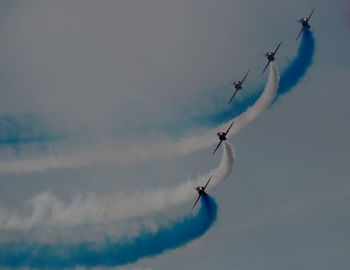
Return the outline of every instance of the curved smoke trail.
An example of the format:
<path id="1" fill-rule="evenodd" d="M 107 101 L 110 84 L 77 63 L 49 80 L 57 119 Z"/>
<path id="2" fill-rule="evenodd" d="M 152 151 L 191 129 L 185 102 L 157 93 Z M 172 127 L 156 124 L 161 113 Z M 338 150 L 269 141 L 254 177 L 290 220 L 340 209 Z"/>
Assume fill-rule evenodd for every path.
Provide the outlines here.
<path id="1" fill-rule="evenodd" d="M 75 149 L 70 145 L 62 148 L 62 146 L 50 146 L 50 153 L 37 157 L 37 151 L 35 146 L 23 151 L 30 154 L 27 156 L 22 156 L 18 158 L 12 151 L 5 152 L 6 159 L 0 162 L 0 174 L 20 174 L 36 172 L 41 172 L 57 168 L 73 168 L 102 163 L 125 165 L 136 162 L 142 162 L 155 157 L 168 157 L 187 154 L 210 146 L 215 143 L 216 137 L 208 135 L 204 136 L 185 138 L 174 142 L 161 139 L 159 143 L 149 142 L 147 147 L 134 144 L 127 148 L 123 147 L 119 148 L 112 144 L 95 145 L 89 149 L 77 149 L 75 154 L 69 154 L 69 149 Z M 297 56 L 282 74 L 279 87 L 274 101 L 278 100 L 281 96 L 289 92 L 305 75 L 312 63 L 315 50 L 315 40 L 311 31 L 305 28 L 301 41 Z M 248 120 L 251 111 L 253 116 L 255 108 L 261 108 L 263 104 L 259 101 L 267 90 L 265 87 L 265 91 L 259 90 L 247 96 L 242 100 L 238 100 L 233 103 L 234 109 L 230 108 L 212 117 L 206 118 L 210 122 L 217 124 L 225 122 L 235 117 L 237 118 L 236 124 L 230 134 L 232 136 L 248 124 L 242 124 L 250 121 L 242 121 L 240 114 L 244 113 L 245 120 Z M 225 129 L 224 124 L 220 128 Z M 265 111 L 267 106 L 263 106 Z M 33 152 L 36 156 L 32 156 Z"/>
<path id="2" fill-rule="evenodd" d="M 277 94 L 276 91 L 278 89 L 280 77 L 278 68 L 275 62 L 271 62 L 270 65 L 269 79 L 264 91 L 260 97 L 255 103 L 253 107 L 248 108 L 247 111 L 234 118 L 235 123 L 232 128 L 232 129 L 228 135 L 229 138 L 236 134 L 242 129 L 257 119 L 268 107 L 275 98 Z M 230 120 L 221 127 L 223 128 L 228 125 L 232 121 Z"/>
<path id="3" fill-rule="evenodd" d="M 293 87 L 297 85 L 306 74 L 307 70 L 309 69 L 312 64 L 315 51 L 315 40 L 312 32 L 308 29 L 304 29 L 303 34 L 297 55 L 282 73 L 279 87 L 277 93 L 276 100 L 285 94 L 291 91 Z M 214 115 L 205 117 L 202 122 L 204 121 L 213 125 L 217 125 L 226 121 L 243 113 L 256 102 L 263 91 L 262 86 L 255 91 L 247 95 L 241 99 L 236 99 L 230 107 Z"/>
<path id="4" fill-rule="evenodd" d="M 279 83 L 279 71 L 277 66 L 275 62 L 271 62 L 269 69 L 269 75 L 267 83 L 263 92 L 253 106 L 247 109 L 247 111 L 240 115 L 232 119 L 203 135 L 193 138 L 186 138 L 177 143 L 176 142 L 176 147 L 172 146 L 174 155 L 186 155 L 190 153 L 204 148 L 209 147 L 217 142 L 218 140 L 215 134 L 218 130 L 226 130 L 229 124 L 233 121 L 236 121 L 231 130 L 226 137 L 231 137 L 237 133 L 243 128 L 257 119 L 268 107 L 276 97 L 276 93 Z"/>
<path id="5" fill-rule="evenodd" d="M 84 224 L 97 224 L 103 222 L 112 222 L 156 213 L 177 205 L 194 200 L 197 195 L 193 187 L 205 184 L 208 178 L 212 175 L 212 179 L 210 184 L 207 189 L 209 191 L 226 179 L 232 170 L 234 159 L 234 152 L 233 147 L 229 142 L 225 142 L 223 154 L 221 161 L 218 167 L 205 175 L 198 176 L 197 179 L 186 181 L 172 188 L 162 189 L 156 189 L 140 192 L 134 192 L 130 194 L 118 193 L 107 196 L 100 196 L 93 193 L 82 195 L 76 195 L 72 201 L 65 203 L 48 192 L 39 195 L 30 201 L 31 213 L 24 216 L 0 206 L 0 230 L 25 230 L 44 226 L 48 227 L 55 226 L 74 226 Z"/>
<path id="6" fill-rule="evenodd" d="M 24 267 L 46 269 L 54 269 L 71 268 L 81 266 L 89 267 L 100 266 L 119 266 L 135 262 L 142 258 L 158 255 L 164 253 L 165 251 L 181 247 L 193 240 L 203 235 L 212 225 L 216 219 L 217 215 L 217 206 L 214 199 L 209 196 L 203 196 L 201 202 L 201 206 L 199 210 L 196 214 L 190 214 L 162 226 L 155 232 L 145 230 L 133 237 L 127 237 L 116 240 L 112 239 L 107 239 L 102 243 L 96 243 L 88 242 L 76 244 L 72 244 L 10 243 L 0 244 L 0 265 L 6 267 Z"/>
<path id="7" fill-rule="evenodd" d="M 277 92 L 277 96 L 276 100 L 282 96 L 290 91 L 305 75 L 307 71 L 310 67 L 312 63 L 315 50 L 315 40 L 313 34 L 309 29 L 305 28 L 303 32 L 302 40 L 301 41 L 297 56 L 289 65 L 286 69 L 281 75 L 280 85 Z"/>
<path id="8" fill-rule="evenodd" d="M 207 132 L 203 135 L 193 136 L 174 141 L 175 140 L 168 140 L 157 137 L 158 142 L 150 142 L 140 145 L 135 141 L 132 145 L 117 147 L 113 144 L 100 145 L 79 151 L 75 154 L 54 154 L 42 156 L 37 158 L 33 157 L 11 160 L 5 160 L 0 162 L 0 174 L 12 174 L 10 173 L 20 174 L 46 171 L 50 169 L 61 168 L 73 168 L 91 165 L 92 164 L 106 164 L 126 166 L 135 163 L 148 161 L 152 159 L 161 157 L 166 158 L 177 156 L 183 156 L 208 147 L 217 143 L 217 138 L 215 134 L 218 129 L 227 130 L 227 122 L 220 126 Z M 275 63 L 271 63 L 268 80 L 265 89 L 253 106 L 248 109 L 245 113 L 235 118 L 235 124 L 229 134 L 231 136 L 256 119 L 265 111 L 275 98 L 279 80 L 279 74 L 278 69 Z"/>

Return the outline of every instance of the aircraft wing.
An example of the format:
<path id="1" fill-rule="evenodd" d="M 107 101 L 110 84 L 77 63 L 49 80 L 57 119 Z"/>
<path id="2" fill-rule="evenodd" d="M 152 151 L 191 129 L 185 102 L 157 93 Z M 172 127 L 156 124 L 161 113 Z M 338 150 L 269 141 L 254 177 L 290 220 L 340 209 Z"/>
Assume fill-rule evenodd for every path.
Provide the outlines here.
<path id="1" fill-rule="evenodd" d="M 230 125 L 225 134 L 227 135 L 227 134 L 233 125 L 234 123 L 234 121 L 232 121 L 231 125 Z"/>
<path id="2" fill-rule="evenodd" d="M 282 40 L 278 45 L 275 51 L 274 52 L 275 55 L 281 45 L 282 44 Z"/>
<path id="3" fill-rule="evenodd" d="M 238 91 L 239 90 L 235 90 L 234 94 L 233 94 L 228 103 L 229 105 L 237 93 Z"/>
<path id="4" fill-rule="evenodd" d="M 205 186 L 204 187 L 204 191 L 205 189 L 211 180 L 212 176 L 210 176 L 210 177 Z"/>
<path id="5" fill-rule="evenodd" d="M 265 72 L 271 61 L 268 61 L 268 62 L 261 73 L 261 75 Z"/>
<path id="6" fill-rule="evenodd" d="M 213 156 L 217 150 L 218 149 L 222 142 L 222 141 L 221 139 L 218 145 L 217 145 L 215 149 L 212 153 Z"/>
<path id="7" fill-rule="evenodd" d="M 304 27 L 302 27 L 296 39 L 297 40 L 298 40 L 302 33 L 304 29 Z"/>
<path id="8" fill-rule="evenodd" d="M 308 18 L 309 21 L 314 12 L 316 7 L 314 7 L 310 14 Z"/>
<path id="9" fill-rule="evenodd" d="M 199 194 L 192 208 L 193 210 L 194 208 L 198 202 L 201 196 L 201 194 Z"/>
<path id="10" fill-rule="evenodd" d="M 249 69 L 248 71 L 244 77 L 241 81 L 241 85 L 243 83 L 250 71 Z"/>

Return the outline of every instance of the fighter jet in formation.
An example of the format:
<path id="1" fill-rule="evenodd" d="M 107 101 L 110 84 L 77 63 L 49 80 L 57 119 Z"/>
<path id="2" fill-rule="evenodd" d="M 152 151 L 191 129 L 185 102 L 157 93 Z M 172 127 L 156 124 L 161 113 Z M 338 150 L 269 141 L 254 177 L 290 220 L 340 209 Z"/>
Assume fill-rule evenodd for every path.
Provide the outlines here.
<path id="1" fill-rule="evenodd" d="M 235 91 L 229 101 L 228 103 L 229 105 L 237 93 L 238 91 L 242 89 L 242 85 L 243 83 L 250 71 L 248 69 L 248 71 L 245 75 L 242 80 L 239 81 L 235 81 L 231 83 L 234 86 L 235 90 Z"/>
<path id="2" fill-rule="evenodd" d="M 296 39 L 297 40 L 298 40 L 305 28 L 310 29 L 311 27 L 309 23 L 309 21 L 314 12 L 315 8 L 313 8 L 313 9 L 308 17 L 303 17 L 299 20 L 296 21 L 302 25 L 302 27 Z"/>
<path id="3" fill-rule="evenodd" d="M 310 29 L 311 27 L 309 23 L 310 20 L 315 10 L 315 8 L 314 7 L 308 17 L 304 17 L 296 21 L 302 25 L 302 27 L 297 37 L 297 41 L 305 29 Z M 275 60 L 275 56 L 280 47 L 282 43 L 282 40 L 277 46 L 275 50 L 270 52 L 266 52 L 264 55 L 267 59 L 268 61 L 261 73 L 261 75 L 265 72 L 270 63 Z M 245 75 L 242 80 L 235 81 L 231 83 L 235 89 L 234 92 L 229 101 L 228 104 L 230 104 L 235 97 L 238 91 L 242 89 L 242 85 L 249 73 L 249 69 L 248 71 Z M 234 121 L 232 121 L 232 122 L 226 131 L 227 132 L 220 132 L 216 133 L 219 138 L 219 142 L 212 153 L 212 155 L 214 155 L 222 143 L 222 142 L 227 140 L 227 135 L 234 123 Z M 193 209 L 196 205 L 201 197 L 202 196 L 207 196 L 207 194 L 205 190 L 211 180 L 211 176 L 205 186 L 199 186 L 194 188 L 198 192 L 198 196 L 192 208 Z"/>
<path id="4" fill-rule="evenodd" d="M 205 190 L 210 181 L 212 177 L 212 175 L 207 182 L 205 186 L 198 186 L 193 189 L 197 190 L 198 194 L 198 196 L 192 208 L 193 209 L 196 205 L 201 197 L 202 196 L 207 196 L 207 192 L 206 194 Z"/>
<path id="5" fill-rule="evenodd" d="M 264 54 L 266 55 L 264 55 L 268 60 L 268 62 L 264 68 L 261 74 L 262 75 L 265 71 L 269 65 L 270 63 L 271 62 L 275 60 L 275 55 L 279 48 L 282 43 L 282 40 L 278 45 L 274 52 L 268 52 Z"/>
<path id="6" fill-rule="evenodd" d="M 234 124 L 234 120 L 229 127 L 226 132 L 218 132 L 217 135 L 218 136 L 220 141 L 212 153 L 213 156 L 223 141 L 227 140 L 226 136 L 233 125 Z"/>

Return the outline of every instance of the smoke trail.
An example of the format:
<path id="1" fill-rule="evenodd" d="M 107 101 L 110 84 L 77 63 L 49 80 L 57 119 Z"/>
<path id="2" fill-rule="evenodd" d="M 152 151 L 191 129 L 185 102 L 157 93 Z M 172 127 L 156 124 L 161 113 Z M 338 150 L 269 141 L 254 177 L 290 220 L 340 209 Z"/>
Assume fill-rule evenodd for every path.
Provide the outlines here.
<path id="1" fill-rule="evenodd" d="M 9 174 L 13 173 L 20 174 L 46 171 L 50 169 L 61 168 L 72 168 L 91 165 L 92 164 L 107 164 L 125 166 L 139 162 L 143 162 L 151 160 L 155 158 L 163 158 L 188 155 L 193 152 L 209 147 L 217 142 L 217 138 L 215 134 L 218 130 L 226 130 L 228 122 L 203 134 L 194 135 L 174 141 L 165 139 L 157 134 L 157 141 L 143 142 L 141 146 L 138 140 L 127 146 L 117 146 L 112 143 L 93 146 L 88 149 L 78 151 L 74 154 L 69 154 L 65 153 L 59 154 L 51 154 L 39 157 L 33 157 L 23 158 L 16 160 L 5 160 L 0 162 L 0 174 Z M 275 97 L 279 79 L 279 73 L 276 64 L 271 62 L 268 80 L 264 91 L 255 104 L 251 107 L 243 114 L 235 118 L 235 124 L 229 134 L 230 137 L 235 134 L 244 127 L 259 117 L 263 112 L 271 103 Z"/>
<path id="2" fill-rule="evenodd" d="M 278 87 L 279 81 L 279 73 L 277 65 L 273 62 L 271 62 L 269 70 L 269 75 L 268 80 L 263 93 L 262 94 L 252 107 L 251 107 L 244 113 L 232 119 L 218 127 L 212 130 L 208 133 L 204 135 L 193 138 L 189 138 L 187 142 L 182 142 L 182 145 L 186 145 L 186 148 L 181 148 L 181 144 L 173 148 L 176 154 L 181 154 L 185 155 L 200 149 L 211 146 L 217 142 L 217 138 L 214 134 L 219 130 L 225 131 L 230 123 L 231 123 L 234 119 L 235 123 L 227 137 L 231 137 L 237 133 L 243 128 L 257 119 L 269 106 L 276 96 L 276 92 Z"/>
<path id="3" fill-rule="evenodd" d="M 303 34 L 297 55 L 282 73 L 281 76 L 280 84 L 275 101 L 285 94 L 291 91 L 293 87 L 297 85 L 305 75 L 307 71 L 312 64 L 315 50 L 315 41 L 314 37 L 312 33 L 309 29 L 304 29 Z M 235 99 L 231 106 L 211 116 L 206 116 L 202 119 L 197 119 L 197 121 L 206 123 L 214 126 L 227 121 L 232 118 L 237 116 L 241 114 L 254 104 L 259 97 L 263 91 L 262 86 L 252 93 L 248 94 L 241 99 Z"/>
<path id="4" fill-rule="evenodd" d="M 72 168 L 102 163 L 107 163 L 121 165 L 128 165 L 129 163 L 142 162 L 155 157 L 166 157 L 190 153 L 209 146 L 215 143 L 215 137 L 204 136 L 200 136 L 201 140 L 195 137 L 185 138 L 178 141 L 170 141 L 160 137 L 158 142 L 147 142 L 147 147 L 142 146 L 135 143 L 127 148 L 120 147 L 116 147 L 114 143 L 109 143 L 92 146 L 88 149 L 78 149 L 70 144 L 63 148 L 62 145 L 47 147 L 51 150 L 45 154 L 38 157 L 37 147 L 23 148 L 23 152 L 29 153 L 29 155 L 17 157 L 12 151 L 2 151 L 6 159 L 0 161 L 0 174 L 20 174 L 46 171 L 50 169 L 61 168 Z M 315 50 L 315 41 L 311 30 L 305 29 L 301 41 L 297 56 L 290 64 L 281 76 L 280 85 L 277 91 L 276 101 L 283 95 L 289 92 L 305 75 L 312 63 Z M 236 122 L 236 124 L 242 120 L 239 115 L 248 110 L 252 112 L 256 107 L 260 106 L 259 101 L 264 93 L 261 89 L 247 96 L 242 100 L 235 101 L 233 104 L 234 109 L 230 108 L 212 117 L 206 117 L 205 123 L 211 122 L 216 124 L 225 122 L 234 117 L 241 120 Z M 240 128 L 234 127 L 235 131 L 229 134 L 233 135 L 246 125 L 239 124 Z M 69 154 L 71 149 L 76 149 L 75 154 Z M 205 137 L 208 143 L 203 143 Z M 247 113 L 245 113 L 245 118 L 248 118 Z M 165 147 L 166 151 L 160 148 Z M 118 153 L 124 153 L 119 156 Z"/>
<path id="5" fill-rule="evenodd" d="M 275 98 L 276 96 L 276 91 L 278 87 L 279 83 L 279 71 L 277 66 L 275 62 L 271 62 L 268 82 L 263 93 L 253 106 L 248 109 L 247 111 L 240 115 L 235 118 L 235 124 L 229 134 L 229 138 L 234 135 L 249 124 L 256 120 L 268 107 Z M 224 125 L 226 125 L 230 122 L 228 122 Z"/>
<path id="6" fill-rule="evenodd" d="M 277 100 L 286 93 L 290 92 L 293 87 L 304 77 L 307 71 L 310 67 L 313 61 L 313 57 L 315 50 L 315 41 L 314 37 L 312 33 L 309 29 L 305 28 L 303 34 L 300 46 L 298 52 L 297 56 L 289 65 L 286 70 L 282 73 L 281 77 L 280 84 L 277 94 L 276 100 Z"/>
<path id="7" fill-rule="evenodd" d="M 98 266 L 119 266 L 135 262 L 142 258 L 158 255 L 164 253 L 165 251 L 181 247 L 193 240 L 203 235 L 212 225 L 216 219 L 217 215 L 217 206 L 214 199 L 209 196 L 202 196 L 201 206 L 197 214 L 189 214 L 171 222 L 167 225 L 162 226 L 155 232 L 145 230 L 133 238 L 127 237 L 116 240 L 108 238 L 102 243 L 87 242 L 76 244 L 52 244 L 30 243 L 6 243 L 0 245 L 0 265 L 6 267 L 24 267 L 46 269 L 54 269 L 71 268 L 79 266 L 91 267 Z"/>
<path id="8" fill-rule="evenodd" d="M 34 227 L 67 226 L 74 226 L 84 224 L 94 224 L 104 222 L 112 222 L 124 219 L 147 215 L 162 211 L 171 207 L 194 200 L 197 194 L 194 190 L 193 187 L 205 184 L 208 178 L 212 175 L 212 179 L 210 184 L 207 189 L 211 190 L 228 177 L 233 168 L 234 154 L 233 146 L 229 142 L 225 142 L 222 159 L 218 167 L 207 174 L 199 176 L 195 179 L 184 182 L 172 188 L 147 190 L 142 192 L 132 192 L 131 194 L 119 193 L 107 196 L 100 196 L 93 193 L 77 195 L 69 203 L 65 203 L 48 192 L 39 195 L 30 201 L 31 211 L 30 215 L 22 215 L 4 208 L 0 206 L 0 229 L 5 229 L 26 230 Z"/>
<path id="9" fill-rule="evenodd" d="M 34 115 L 28 114 L 16 114 L 0 113 L 0 147 L 2 148 L 9 145 L 15 147 L 24 144 L 28 144 L 36 142 L 47 143 L 63 139 L 63 136 L 56 136 L 49 132 L 49 128 L 42 122 L 37 119 Z"/>

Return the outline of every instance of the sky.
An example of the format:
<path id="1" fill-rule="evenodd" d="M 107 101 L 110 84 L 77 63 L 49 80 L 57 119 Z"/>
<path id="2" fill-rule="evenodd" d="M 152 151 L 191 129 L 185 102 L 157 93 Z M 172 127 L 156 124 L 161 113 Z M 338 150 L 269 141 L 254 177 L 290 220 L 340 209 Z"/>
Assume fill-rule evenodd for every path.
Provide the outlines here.
<path id="1" fill-rule="evenodd" d="M 272 106 L 257 120 L 230 139 L 236 151 L 233 173 L 211 192 L 218 204 L 218 217 L 213 227 L 202 237 L 186 246 L 153 258 L 144 259 L 120 269 L 232 269 L 236 270 L 307 269 L 346 269 L 350 262 L 349 216 L 350 186 L 348 182 L 349 138 L 350 130 L 347 124 L 350 114 L 348 103 L 350 96 L 348 89 L 350 29 L 350 4 L 346 0 L 328 1 L 255 1 L 230 0 L 208 1 L 78 1 L 1 1 L 0 8 L 0 81 L 2 97 L 0 101 L 0 127 L 1 159 L 43 155 L 47 152 L 72 153 L 86 149 L 92 145 L 110 143 L 129 148 L 135 145 L 148 145 L 149 141 L 178 139 L 182 136 L 206 132 L 208 123 L 192 121 L 216 112 L 232 94 L 229 84 L 250 70 L 244 89 L 249 92 L 264 84 L 268 76 L 259 76 L 266 60 L 261 55 L 267 50 L 271 50 L 282 40 L 283 44 L 275 60 L 282 71 L 296 55 L 298 44 L 295 39 L 300 27 L 295 20 L 307 15 L 313 7 L 317 7 L 310 23 L 316 40 L 316 49 L 313 64 L 301 82 L 289 93 Z M 33 173 L 0 175 L 0 206 L 23 214 L 30 210 L 29 201 L 36 196 L 49 193 L 67 203 L 82 194 L 94 193 L 101 197 L 170 188 L 209 172 L 220 164 L 221 154 L 211 157 L 212 148 L 207 147 L 183 156 L 169 155 L 165 158 L 155 158 L 134 164 L 118 165 L 102 162 L 74 168 L 62 168 Z M 85 224 L 77 228 L 55 227 L 59 235 L 53 235 L 52 228 L 42 227 L 19 231 L 0 228 L 0 243 L 21 239 L 76 242 L 94 235 L 98 238 L 107 225 Z M 187 213 L 192 203 L 184 203 L 166 212 L 171 217 Z M 116 224 L 116 229 L 107 227 L 107 232 L 128 230 L 127 220 Z M 243 98 L 245 94 L 241 92 L 237 98 Z"/>

